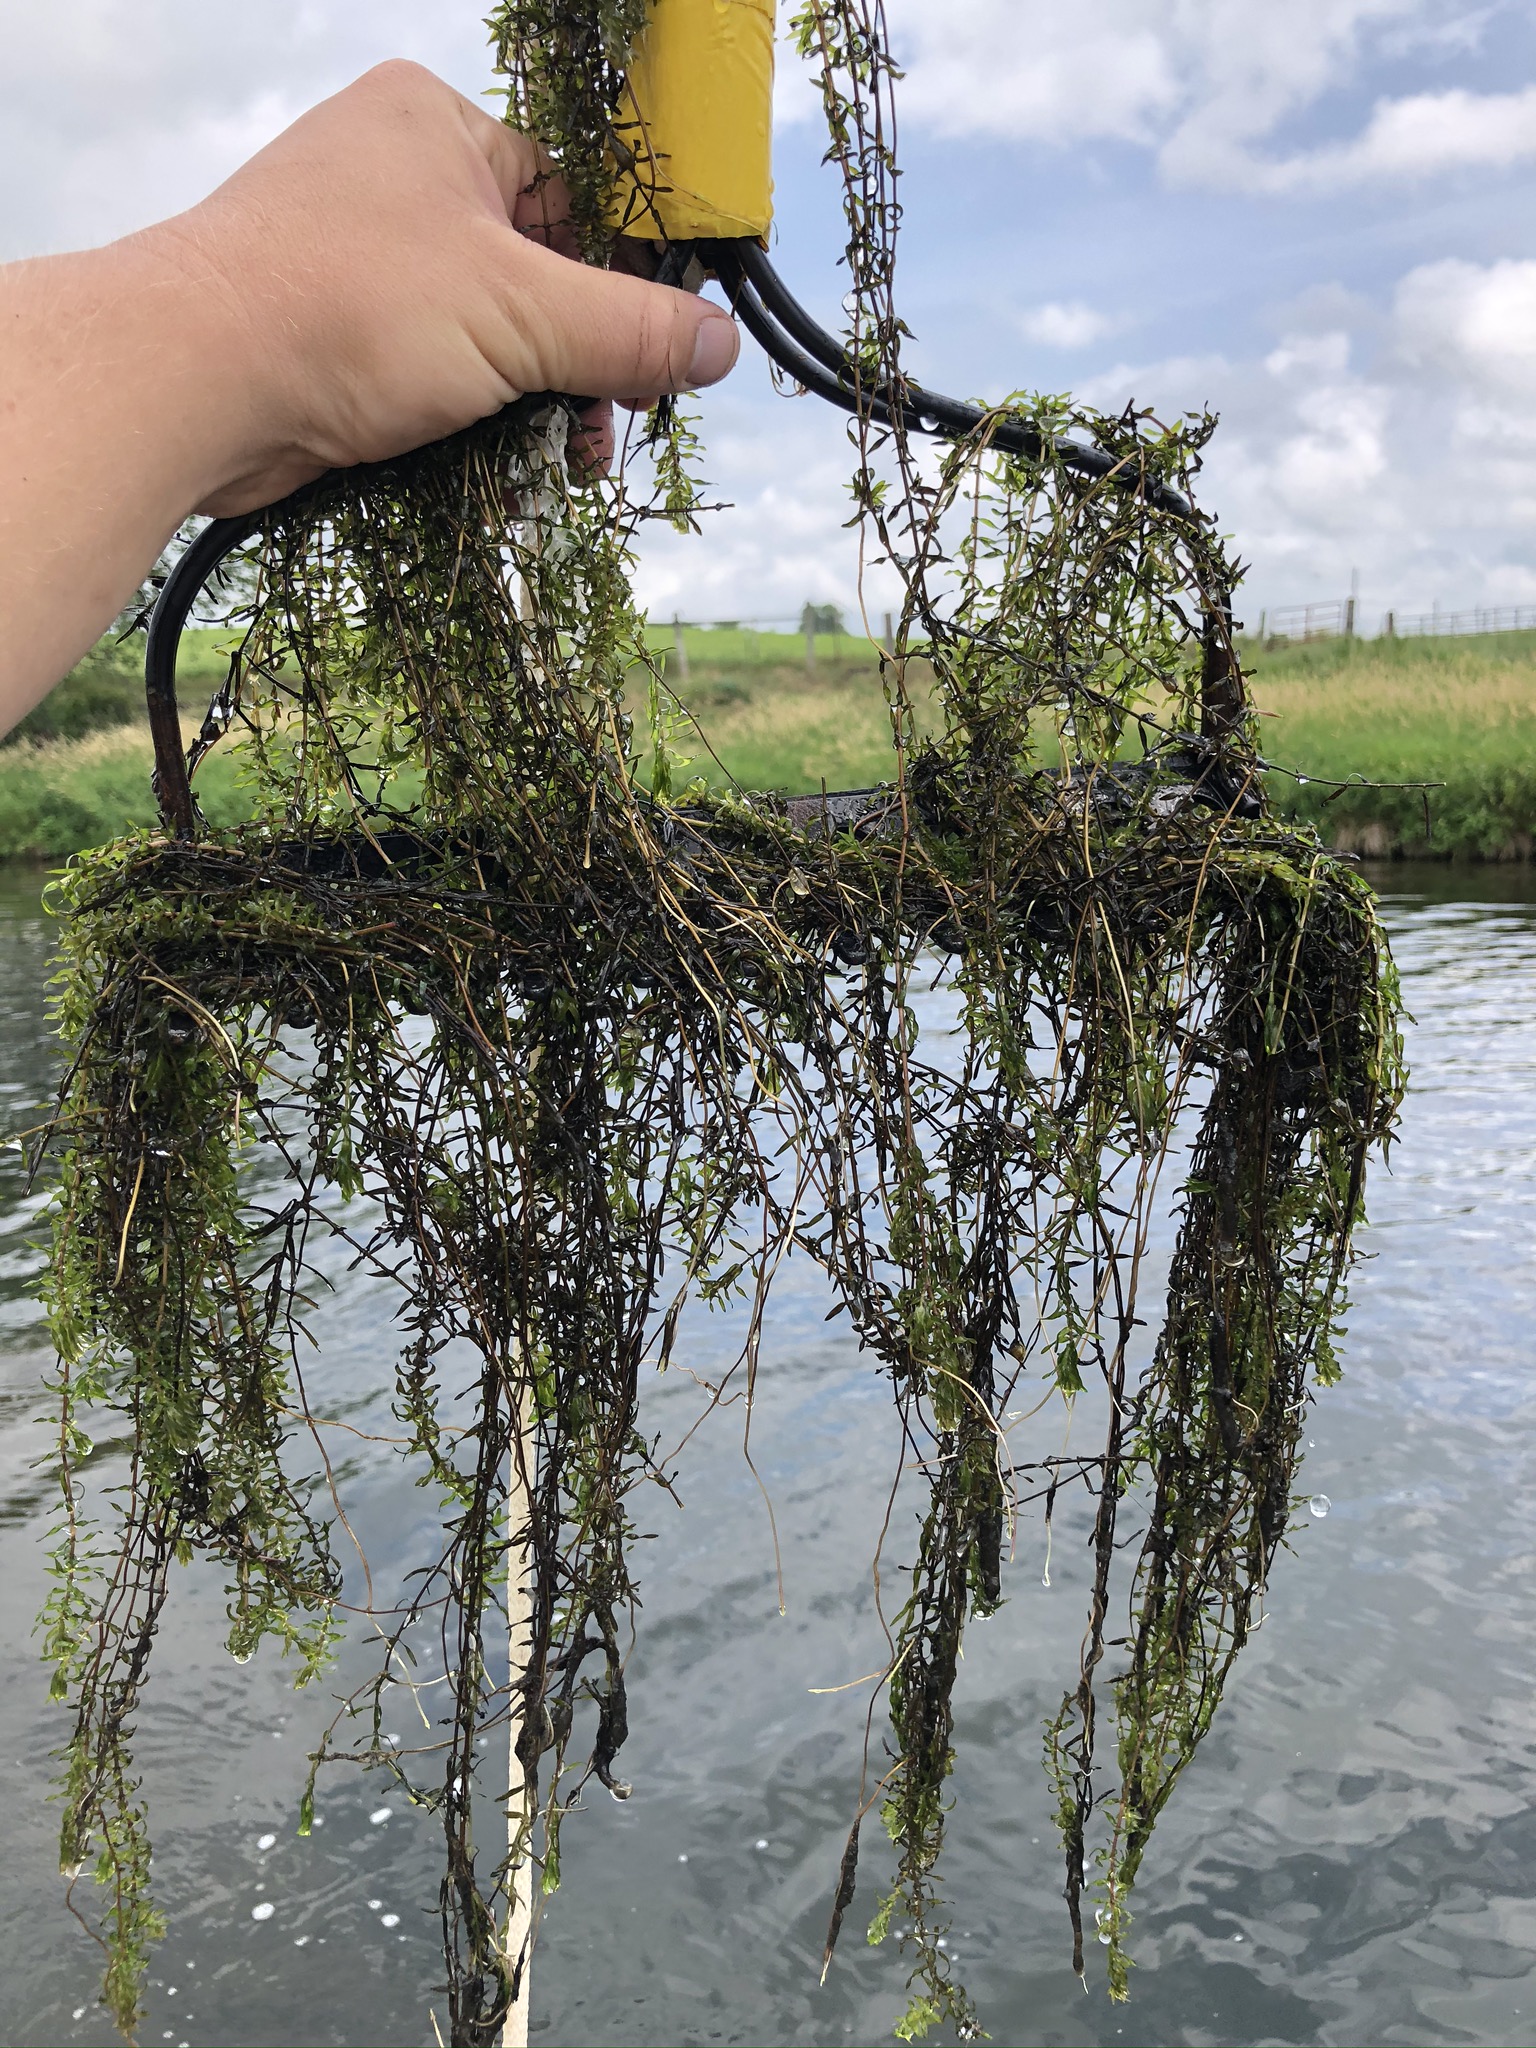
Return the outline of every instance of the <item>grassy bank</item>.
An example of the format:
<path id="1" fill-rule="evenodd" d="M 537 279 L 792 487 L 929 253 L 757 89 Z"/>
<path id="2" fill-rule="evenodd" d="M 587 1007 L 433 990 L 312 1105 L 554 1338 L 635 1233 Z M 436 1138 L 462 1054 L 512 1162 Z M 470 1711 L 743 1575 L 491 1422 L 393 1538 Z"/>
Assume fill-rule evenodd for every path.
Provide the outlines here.
<path id="1" fill-rule="evenodd" d="M 1316 643 L 1266 654 L 1251 652 L 1254 696 L 1264 715 L 1264 752 L 1275 763 L 1335 782 L 1359 777 L 1378 784 L 1439 784 L 1429 789 L 1378 787 L 1342 791 L 1272 777 L 1274 798 L 1288 814 L 1309 818 L 1336 845 L 1371 856 L 1530 858 L 1536 838 L 1536 632 L 1463 639 Z"/>
<path id="2" fill-rule="evenodd" d="M 154 825 L 158 814 L 151 791 L 152 751 L 147 730 L 139 726 L 124 726 L 77 739 L 53 740 L 0 750 L 0 859 L 54 859 L 119 836 L 132 827 Z M 249 813 L 231 764 L 212 755 L 197 776 L 198 794 L 206 815 L 217 824 L 233 823 Z"/>
<path id="3" fill-rule="evenodd" d="M 0 858 L 50 860 L 113 838 L 132 827 L 153 824 L 158 816 L 150 785 L 153 759 L 144 710 L 142 637 L 123 642 L 105 641 L 0 745 Z M 211 630 L 188 633 L 180 668 L 184 708 L 198 716 L 225 672 L 224 636 Z M 222 825 L 244 816 L 247 808 L 230 763 L 213 755 L 199 772 L 197 788 L 207 816 Z"/>
<path id="4" fill-rule="evenodd" d="M 690 715 L 672 743 L 677 753 L 693 760 L 687 774 L 702 775 L 716 786 L 732 778 L 746 788 L 798 791 L 862 787 L 888 778 L 895 772 L 891 725 L 880 683 L 878 657 L 868 644 L 844 639 L 833 652 L 831 641 L 808 667 L 802 647 L 787 636 L 771 636 L 781 645 L 762 650 L 763 634 L 756 659 L 741 663 L 713 645 L 716 634 L 694 634 L 686 680 L 669 660 L 667 678 Z"/>
<path id="5" fill-rule="evenodd" d="M 1314 820 L 1333 844 L 1373 856 L 1529 858 L 1536 843 L 1536 632 L 1446 641 L 1328 642 L 1267 652 L 1246 648 L 1268 759 L 1316 780 L 1272 777 L 1272 794 L 1285 813 Z M 890 732 L 874 648 L 849 636 L 820 636 L 811 665 L 801 636 L 728 628 L 688 631 L 686 675 L 671 648 L 671 628 L 657 626 L 651 638 L 695 724 L 676 733 L 673 749 L 711 782 L 790 790 L 863 786 L 887 778 L 894 768 Z M 16 742 L 0 748 L 0 857 L 56 858 L 154 820 L 148 735 L 142 716 L 141 640 L 99 650 L 45 704 Z M 196 718 L 224 670 L 219 633 L 188 634 L 181 666 L 183 707 Z M 198 772 L 197 791 L 210 819 L 229 823 L 245 811 L 228 755 L 217 749 Z M 1335 796 L 1328 784 L 1361 780 L 1386 785 L 1439 784 L 1436 788 L 1350 787 Z"/>
<path id="6" fill-rule="evenodd" d="M 1536 841 L 1536 632 L 1462 640 L 1332 641 L 1267 652 L 1245 647 L 1267 758 L 1310 779 L 1273 775 L 1271 793 L 1285 815 L 1309 820 L 1340 848 L 1376 857 L 1530 858 Z M 704 632 L 690 636 L 690 679 L 677 685 L 726 770 L 748 787 L 803 789 L 874 782 L 891 773 L 891 743 L 874 654 L 865 643 L 807 672 L 803 659 L 747 662 Z M 703 748 L 697 769 L 719 779 Z M 1333 789 L 1327 785 L 1352 781 L 1389 786 Z"/>

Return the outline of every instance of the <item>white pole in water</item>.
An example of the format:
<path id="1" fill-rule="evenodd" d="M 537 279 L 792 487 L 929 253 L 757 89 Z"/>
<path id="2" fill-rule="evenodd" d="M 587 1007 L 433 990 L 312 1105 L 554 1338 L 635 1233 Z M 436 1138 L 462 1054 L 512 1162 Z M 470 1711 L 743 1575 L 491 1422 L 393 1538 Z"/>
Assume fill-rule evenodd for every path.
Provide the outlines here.
<path id="1" fill-rule="evenodd" d="M 533 1876 L 531 1790 L 516 1749 L 521 1723 L 514 1707 L 509 1720 L 508 1826 L 510 1850 L 523 1852 L 509 1879 L 509 1908 L 505 1953 L 509 1970 L 515 1977 L 521 1959 L 521 1974 L 517 1992 L 504 2023 L 501 2048 L 528 2048 Z M 532 1628 L 529 1539 L 531 1531 L 530 1462 L 536 1453 L 532 1432 L 523 1427 L 511 1454 L 507 1505 L 509 1534 L 507 1600 L 509 1644 L 509 1700 L 514 1679 L 531 1654 Z"/>

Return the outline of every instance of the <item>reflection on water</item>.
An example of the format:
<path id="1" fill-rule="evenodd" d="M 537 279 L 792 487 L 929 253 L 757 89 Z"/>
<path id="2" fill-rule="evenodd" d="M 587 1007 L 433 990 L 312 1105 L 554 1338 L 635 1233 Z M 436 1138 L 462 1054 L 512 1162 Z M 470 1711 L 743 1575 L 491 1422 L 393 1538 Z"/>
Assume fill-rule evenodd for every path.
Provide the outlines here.
<path id="1" fill-rule="evenodd" d="M 1536 1312 L 1536 885 L 1525 871 L 1394 870 L 1380 876 L 1411 1010 L 1413 1089 L 1391 1175 L 1377 1175 L 1341 1386 L 1315 1410 L 1304 1485 L 1332 1511 L 1304 1521 L 1211 1738 L 1176 1794 L 1143 1870 L 1128 2009 L 1071 1978 L 1039 1737 L 1075 1655 L 1086 1575 L 1080 1523 L 1058 1513 L 1049 1590 L 1042 1585 L 1043 1531 L 1023 1522 L 1003 1613 L 972 1631 L 962 1683 L 948 1881 L 959 1961 L 995 2040 L 1007 2042 L 1527 2042 L 1536 2037 L 1536 1414 L 1525 1379 Z M 829 1325 L 814 1277 L 786 1272 L 751 1429 L 781 1534 L 789 1613 L 780 1617 L 763 1502 L 736 1449 L 740 1411 L 718 1419 L 685 1457 L 682 1515 L 660 1494 L 649 1501 L 625 1807 L 599 1799 L 566 1831 L 566 1884 L 550 1911 L 535 1968 L 534 2035 L 553 2042 L 879 2042 L 903 2004 L 900 1957 L 856 1939 L 880 1873 L 876 1844 L 828 1986 L 815 1982 L 829 1898 L 858 1773 L 867 1690 L 817 1691 L 856 1680 L 882 1656 L 867 1565 L 896 1450 L 887 1395 Z M 144 2041 L 405 2043 L 432 2040 L 437 1828 L 379 1782 L 328 1781 L 314 1838 L 294 1838 L 297 1787 L 326 1702 L 290 1693 L 275 1658 L 236 1668 L 219 1647 L 220 1587 L 190 1571 L 174 1602 L 139 1728 L 171 1934 L 154 1967 Z M 40 1543 L 49 1519 L 39 1384 L 48 1362 L 26 1289 L 38 1259 L 14 1153 L 0 1154 L 0 1616 L 12 1654 L 0 1666 L 0 1766 L 11 1780 L 0 1888 L 0 2039 L 20 2043 L 106 2040 L 91 1945 L 65 1911 L 52 1857 L 47 1754 L 61 1732 L 27 1636 L 44 1588 Z M 0 880 L 0 1106 L 18 1122 L 46 1096 L 54 1060 L 41 1003 L 49 940 L 27 877 Z M 363 1431 L 389 1421 L 379 1297 L 341 1273 L 324 1315 L 324 1395 Z M 436 1518 L 380 1447 L 357 1441 L 345 1476 L 376 1571 L 409 1569 Z M 677 1375 L 648 1391 L 648 1429 L 683 1435 L 698 1391 Z M 729 1332 L 701 1319 L 693 1341 L 701 1363 L 725 1353 Z"/>

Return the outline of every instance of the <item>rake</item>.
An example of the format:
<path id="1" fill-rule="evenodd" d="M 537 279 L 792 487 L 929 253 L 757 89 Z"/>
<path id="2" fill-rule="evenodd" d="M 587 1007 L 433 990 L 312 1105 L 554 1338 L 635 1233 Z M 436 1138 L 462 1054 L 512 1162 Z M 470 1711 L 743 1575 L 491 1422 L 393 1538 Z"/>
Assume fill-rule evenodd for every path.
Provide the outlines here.
<path id="1" fill-rule="evenodd" d="M 659 0 L 630 68 L 631 105 L 615 120 L 614 155 L 625 168 L 616 223 L 624 266 L 685 290 L 716 280 L 745 330 L 792 385 L 877 428 L 940 440 L 979 439 L 1003 455 L 1050 460 L 1083 483 L 1141 495 L 1151 507 L 1193 527 L 1202 519 L 1186 498 L 1090 442 L 1048 439 L 1035 425 L 912 383 L 873 389 L 846 347 L 818 323 L 786 286 L 764 247 L 771 219 L 768 171 L 771 8 L 700 9 L 692 0 Z M 212 522 L 186 548 L 164 583 L 149 619 L 145 691 L 154 747 L 154 788 L 167 832 L 181 843 L 198 839 L 201 820 L 192 790 L 192 772 L 230 723 L 229 696 L 217 695 L 189 749 L 183 743 L 176 688 L 179 642 L 199 597 L 234 553 L 287 517 L 322 507 L 328 493 L 407 481 L 412 457 L 327 475 L 273 506 Z M 1158 751 L 1156 768 L 1126 763 L 1062 776 L 1062 802 L 1112 811 L 1138 802 L 1155 771 L 1161 804 L 1253 818 L 1261 806 L 1250 776 L 1227 752 L 1244 712 L 1228 589 L 1202 592 L 1200 730 L 1171 737 Z M 276 865 L 316 884 L 409 878 L 455 851 L 424 834 L 392 829 L 283 840 L 274 850 Z M 891 787 L 751 798 L 758 811 L 797 834 L 881 836 L 903 830 L 903 816 Z M 529 1863 L 525 1856 L 515 1883 L 507 1948 L 517 1988 L 502 2037 L 507 2048 L 524 2048 L 528 2023 Z M 527 1515 L 514 1487 L 509 1494 L 513 1552 L 508 1605 L 514 1658 L 529 1626 L 527 1559 L 517 1546 Z M 687 809 L 658 805 L 660 836 L 677 860 L 687 861 L 701 827 Z M 589 400 L 546 392 L 522 398 L 508 411 L 525 420 L 553 405 L 575 419 Z M 513 1750 L 509 1810 L 514 1841 L 525 1822 L 522 1770 Z M 856 934 L 831 934 L 828 965 L 858 958 Z M 726 36 L 717 18 L 749 17 L 763 32 Z M 922 791 L 910 793 L 921 819 Z"/>

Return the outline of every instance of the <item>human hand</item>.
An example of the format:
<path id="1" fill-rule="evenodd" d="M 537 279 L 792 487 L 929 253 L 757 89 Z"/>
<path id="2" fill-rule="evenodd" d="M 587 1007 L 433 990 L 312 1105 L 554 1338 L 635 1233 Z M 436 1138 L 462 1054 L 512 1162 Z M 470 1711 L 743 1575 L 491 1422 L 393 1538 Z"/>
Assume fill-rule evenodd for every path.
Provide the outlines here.
<path id="1" fill-rule="evenodd" d="M 492 414 L 521 393 L 546 389 L 636 403 L 723 377 L 738 352 L 736 326 L 720 308 L 665 287 L 572 262 L 562 192 L 533 147 L 418 66 L 385 64 L 307 115 L 191 211 L 102 248 L 0 266 L 0 734 L 24 714 L 111 623 L 189 512 L 235 515 L 273 502 L 327 469 L 395 456 Z M 602 416 L 574 452 L 589 465 L 606 453 Z"/>
<path id="2" fill-rule="evenodd" d="M 562 188 L 529 139 L 509 130 L 418 65 L 385 63 L 304 116 L 196 208 L 146 233 L 193 288 L 215 296 L 243 401 L 230 419 L 229 445 L 196 509 L 225 516 L 272 502 L 327 469 L 386 458 L 466 426 L 527 391 L 550 389 L 645 406 L 659 394 L 716 382 L 735 362 L 740 337 L 728 314 L 686 293 L 576 263 Z M 606 417 L 597 415 L 588 438 L 589 457 L 606 454 Z"/>

